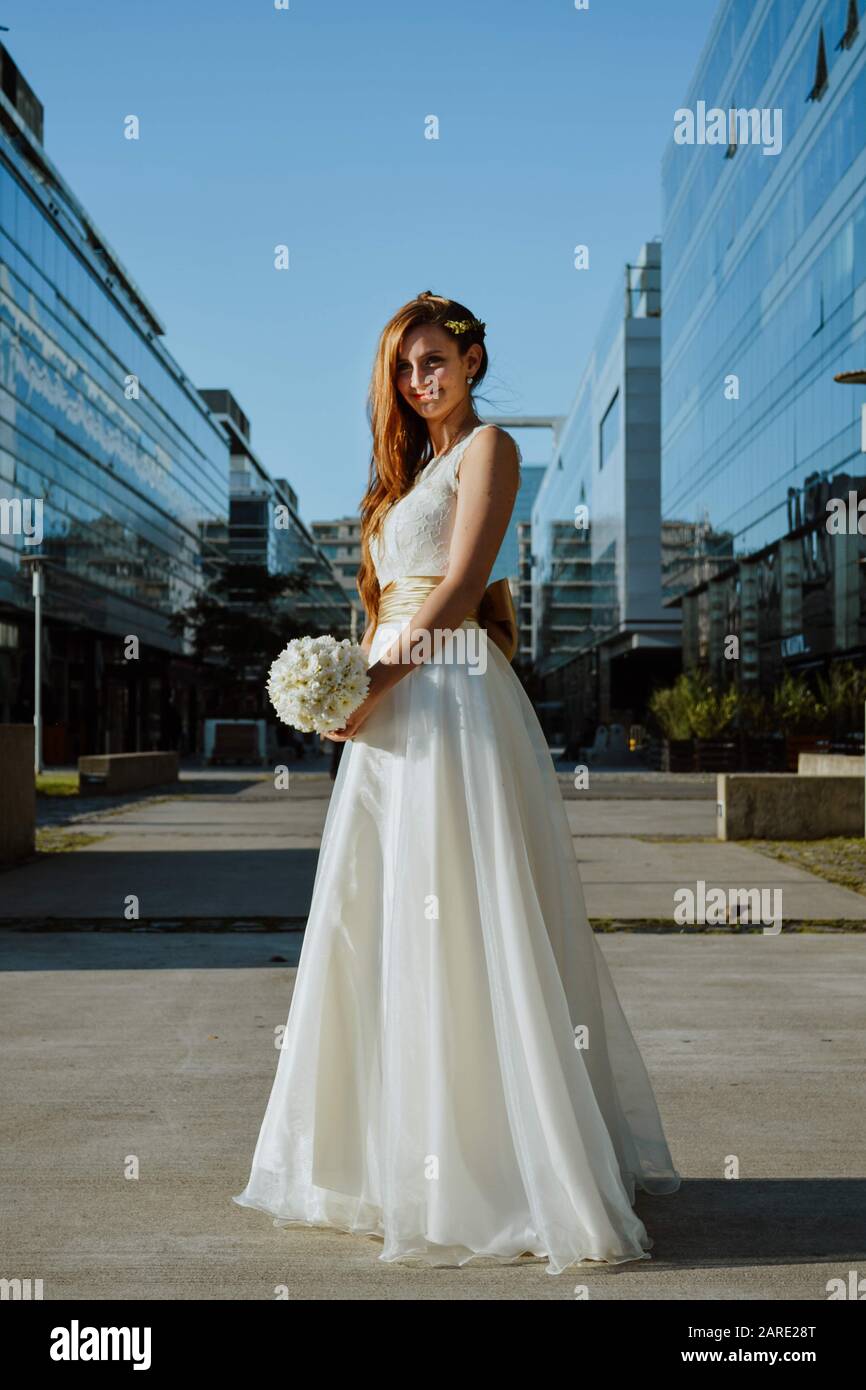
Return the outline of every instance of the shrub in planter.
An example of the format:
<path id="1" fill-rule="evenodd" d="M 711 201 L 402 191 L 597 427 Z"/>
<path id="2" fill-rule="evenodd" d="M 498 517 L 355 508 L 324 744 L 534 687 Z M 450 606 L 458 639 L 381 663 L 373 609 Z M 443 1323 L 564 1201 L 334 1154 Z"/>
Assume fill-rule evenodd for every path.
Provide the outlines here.
<path id="1" fill-rule="evenodd" d="M 691 738 L 714 739 L 730 728 L 737 711 L 738 697 L 735 686 L 720 691 L 702 673 L 690 671 L 680 674 L 673 686 L 655 691 L 650 699 L 649 708 L 667 738 L 673 741 L 681 741 Z"/>
<path id="2" fill-rule="evenodd" d="M 677 678 L 673 686 L 654 691 L 649 700 L 649 709 L 665 738 L 670 742 L 679 742 L 690 741 L 692 734 L 689 713 L 692 687 L 688 673 L 684 673 Z"/>
<path id="3" fill-rule="evenodd" d="M 802 675 L 796 675 L 786 672 L 781 683 L 773 693 L 772 704 L 777 726 L 786 736 L 805 732 L 817 737 L 829 719 L 827 707 L 819 698 Z"/>
<path id="4" fill-rule="evenodd" d="M 818 698 L 826 713 L 826 725 L 836 738 L 842 737 L 854 730 L 860 730 L 863 724 L 864 702 L 866 698 L 866 672 L 849 661 L 835 663 L 827 675 L 819 675 L 817 679 Z"/>
<path id="5" fill-rule="evenodd" d="M 650 711 L 666 738 L 663 766 L 670 771 L 711 770 L 718 766 L 724 769 L 736 762 L 736 745 L 722 736 L 730 731 L 737 710 L 738 696 L 734 686 L 720 691 L 700 671 L 683 672 L 671 687 L 654 692 L 649 703 Z"/>

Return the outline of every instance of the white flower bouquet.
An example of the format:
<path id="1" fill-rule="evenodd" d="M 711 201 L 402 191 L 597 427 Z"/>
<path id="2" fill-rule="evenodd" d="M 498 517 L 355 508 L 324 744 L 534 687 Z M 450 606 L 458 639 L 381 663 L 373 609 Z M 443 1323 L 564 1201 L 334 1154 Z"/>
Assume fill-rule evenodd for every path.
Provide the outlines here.
<path id="1" fill-rule="evenodd" d="M 317 637 L 307 636 L 290 641 L 271 665 L 267 682 L 268 694 L 280 720 L 303 732 L 329 733 L 341 729 L 349 717 L 363 703 L 370 685 L 367 656 L 359 644 L 346 639 L 339 641 L 329 634 Z"/>

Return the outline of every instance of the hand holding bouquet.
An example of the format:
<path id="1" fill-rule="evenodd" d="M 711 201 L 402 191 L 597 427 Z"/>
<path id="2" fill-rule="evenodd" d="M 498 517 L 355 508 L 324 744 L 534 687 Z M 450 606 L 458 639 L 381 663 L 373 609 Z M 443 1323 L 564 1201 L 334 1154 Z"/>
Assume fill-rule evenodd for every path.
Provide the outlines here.
<path id="1" fill-rule="evenodd" d="M 350 716 L 365 701 L 370 685 L 366 653 L 359 644 L 346 639 L 340 641 L 329 635 L 315 637 L 306 636 L 291 641 L 271 665 L 267 683 L 267 691 L 280 720 L 301 731 L 327 734 L 343 728 Z"/>

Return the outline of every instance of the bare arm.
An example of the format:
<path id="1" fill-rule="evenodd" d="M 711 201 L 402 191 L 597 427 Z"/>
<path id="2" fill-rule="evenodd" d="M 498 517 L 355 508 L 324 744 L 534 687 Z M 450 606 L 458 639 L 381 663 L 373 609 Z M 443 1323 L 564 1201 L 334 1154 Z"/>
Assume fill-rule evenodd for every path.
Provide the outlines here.
<path id="1" fill-rule="evenodd" d="M 370 649 L 375 631 L 376 623 L 370 623 L 365 631 L 362 639 L 359 645 L 365 653 L 369 654 Z"/>

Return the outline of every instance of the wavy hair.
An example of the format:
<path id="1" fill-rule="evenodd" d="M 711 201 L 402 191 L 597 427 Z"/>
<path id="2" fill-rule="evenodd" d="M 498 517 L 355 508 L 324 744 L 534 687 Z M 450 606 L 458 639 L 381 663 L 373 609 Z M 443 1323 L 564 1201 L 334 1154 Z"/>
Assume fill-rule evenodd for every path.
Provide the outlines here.
<path id="1" fill-rule="evenodd" d="M 395 313 L 382 330 L 375 357 L 368 397 L 368 417 L 373 438 L 367 489 L 360 503 L 362 557 L 357 576 L 358 589 L 369 623 L 375 622 L 378 612 L 380 591 L 370 553 L 370 539 L 379 532 L 389 508 L 408 492 L 420 468 L 431 458 L 433 453 L 426 423 L 405 401 L 396 386 L 396 370 L 400 344 L 407 332 L 421 325 L 437 325 L 456 338 L 462 357 L 475 342 L 482 346 L 482 360 L 474 375 L 471 396 L 487 373 L 488 359 L 482 327 L 465 330 L 458 335 L 447 327 L 447 321 L 476 320 L 476 316 L 459 302 L 426 291 L 404 305 Z"/>

